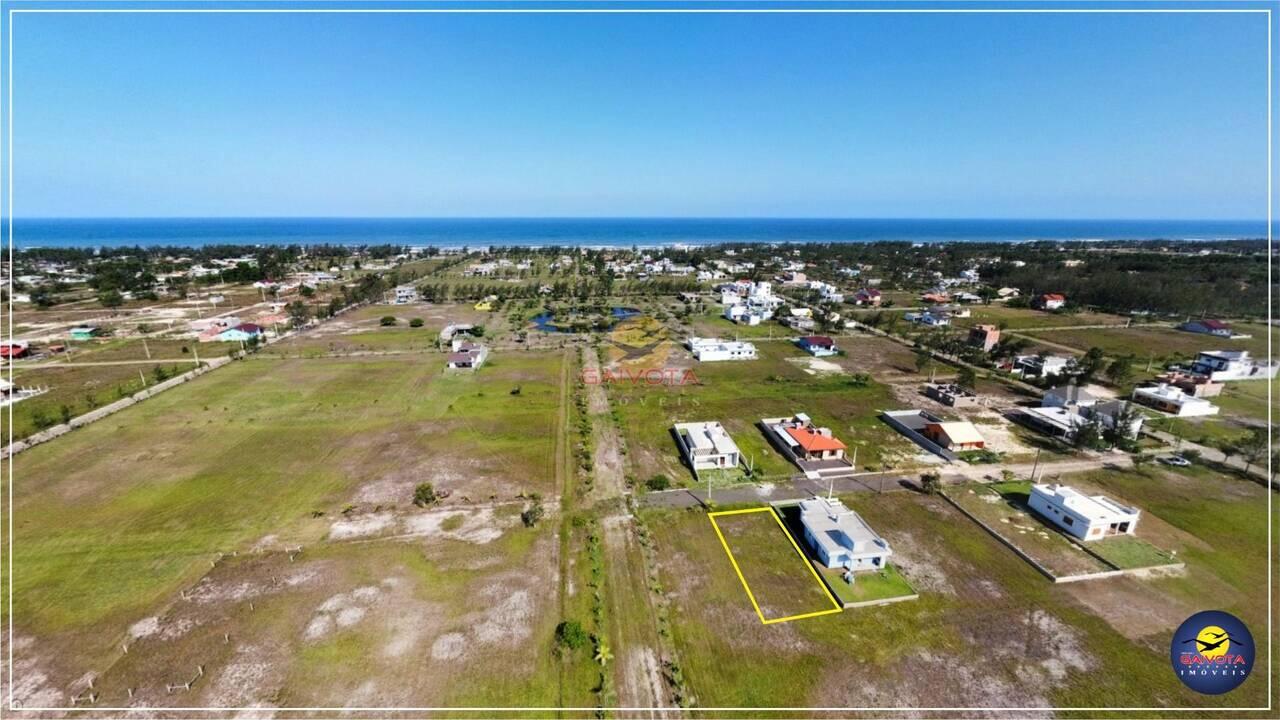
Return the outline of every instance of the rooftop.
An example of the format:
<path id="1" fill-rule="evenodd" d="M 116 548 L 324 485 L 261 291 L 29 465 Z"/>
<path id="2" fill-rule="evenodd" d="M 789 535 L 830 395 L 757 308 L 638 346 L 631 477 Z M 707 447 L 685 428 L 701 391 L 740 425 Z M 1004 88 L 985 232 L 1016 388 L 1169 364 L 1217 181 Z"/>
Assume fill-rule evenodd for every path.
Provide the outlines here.
<path id="1" fill-rule="evenodd" d="M 806 427 L 785 427 L 785 432 L 806 451 L 817 451 L 840 450 L 847 448 L 844 443 L 830 435 L 828 431 L 810 426 Z"/>
<path id="2" fill-rule="evenodd" d="M 1122 505 L 1103 495 L 1086 496 L 1070 486 L 1060 485 L 1034 484 L 1031 492 L 1041 494 L 1056 504 L 1090 520 L 1105 521 L 1118 515 L 1127 516 L 1137 515 L 1139 509 Z"/>
<path id="3" fill-rule="evenodd" d="M 814 497 L 800 502 L 801 520 L 819 544 L 823 546 L 829 556 L 845 549 L 857 553 L 881 553 L 888 550 L 888 544 L 855 512 L 845 507 L 839 499 Z"/>

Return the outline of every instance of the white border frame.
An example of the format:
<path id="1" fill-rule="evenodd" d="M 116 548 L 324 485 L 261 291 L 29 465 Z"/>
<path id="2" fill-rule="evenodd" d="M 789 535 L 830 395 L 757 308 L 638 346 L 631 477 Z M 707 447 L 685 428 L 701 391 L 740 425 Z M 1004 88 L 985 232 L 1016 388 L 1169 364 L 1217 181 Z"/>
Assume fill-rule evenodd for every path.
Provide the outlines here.
<path id="1" fill-rule="evenodd" d="M 0 213 L 0 219 L 7 220 L 10 297 L 13 291 L 13 27 L 16 14 L 283 14 L 306 13 L 343 14 L 907 14 L 1264 14 L 1267 25 L 1267 205 L 1268 289 L 1273 288 L 1273 117 L 1272 8 L 1276 0 L 889 0 L 893 2 L 920 2 L 927 7 L 784 7 L 752 8 L 666 7 L 640 8 L 606 7 L 616 3 L 734 3 L 758 1 L 762 4 L 864 4 L 869 0 L 77 0 L 86 3 L 228 3 L 249 2 L 280 3 L 432 3 L 436 2 L 598 4 L 603 7 L 481 8 L 381 8 L 243 8 L 10 8 L 3 16 L 8 32 L 1 34 L 8 45 L 7 112 L 7 213 Z M 619 714 L 643 712 L 698 713 L 702 712 L 823 713 L 931 712 L 960 713 L 977 711 L 1010 714 L 1026 712 L 1264 712 L 1273 709 L 1272 511 L 1276 492 L 1267 487 L 1267 705 L 1263 707 L 941 707 L 875 708 L 759 707 L 446 707 L 117 707 L 14 707 L 13 621 L 13 455 L 8 456 L 8 565 L 9 626 L 6 641 L 8 645 L 8 694 L 3 709 L 12 713 L 88 712 L 145 714 L 156 713 L 237 713 L 237 718 L 274 716 L 279 713 L 376 713 L 387 715 L 410 713 L 549 713 L 582 712 L 593 718 L 598 709 Z M 1186 3 L 1207 6 L 1191 8 L 1025 7 L 955 8 L 929 7 L 932 3 L 1007 3 Z M 1271 473 L 1274 424 L 1273 380 L 1268 378 L 1268 477 Z M 74 0 L 0 0 L 0 6 L 26 2 L 37 3 L 78 2 Z M 13 337 L 13 306 L 11 301 L 4 336 Z M 8 406 L 8 444 L 13 443 L 12 405 Z M 1274 320 L 1272 292 L 1268 292 L 1268 320 Z M 1268 330 L 1268 360 L 1274 360 L 1274 350 Z M 1231 7 L 1213 9 L 1209 4 L 1226 1 Z M 0 163 L 6 158 L 0 150 Z"/>

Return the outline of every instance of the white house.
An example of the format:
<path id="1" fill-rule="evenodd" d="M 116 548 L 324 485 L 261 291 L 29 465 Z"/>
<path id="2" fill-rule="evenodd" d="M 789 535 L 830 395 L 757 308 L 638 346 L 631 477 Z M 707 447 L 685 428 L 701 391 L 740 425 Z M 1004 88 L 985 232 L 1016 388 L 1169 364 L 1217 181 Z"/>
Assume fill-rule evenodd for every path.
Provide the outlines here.
<path id="1" fill-rule="evenodd" d="M 725 307 L 724 314 L 725 318 L 736 323 L 751 326 L 760 325 L 767 317 L 761 312 L 751 309 L 744 305 L 729 305 Z"/>
<path id="2" fill-rule="evenodd" d="M 1140 514 L 1139 509 L 1122 505 L 1103 495 L 1087 496 L 1068 486 L 1060 485 L 1034 484 L 1031 488 L 1028 505 L 1040 515 L 1079 539 L 1087 541 L 1097 540 L 1109 536 L 1134 533 Z"/>
<path id="3" fill-rule="evenodd" d="M 447 355 L 446 365 L 447 369 L 455 369 L 476 370 L 486 361 L 488 353 L 488 348 L 465 340 L 458 339 L 453 341 L 453 351 Z"/>
<path id="4" fill-rule="evenodd" d="M 1042 357 L 1037 355 L 1028 355 L 1026 356 L 1018 356 L 1015 360 L 1013 368 L 1016 374 L 1032 377 L 1046 377 L 1066 374 L 1075 363 L 1073 358 L 1062 356 L 1047 355 Z"/>
<path id="5" fill-rule="evenodd" d="M 1190 368 L 1193 373 L 1206 376 L 1213 382 L 1218 382 L 1253 379 L 1267 379 L 1276 377 L 1279 365 L 1260 363 L 1251 358 L 1248 351 L 1205 351 L 1199 353 Z"/>
<path id="6" fill-rule="evenodd" d="M 399 285 L 394 290 L 394 304 L 408 304 L 417 301 L 418 295 L 416 288 L 411 285 Z"/>
<path id="7" fill-rule="evenodd" d="M 1136 402 L 1179 417 L 1216 415 L 1220 409 L 1205 399 L 1186 394 L 1181 389 L 1162 383 L 1155 386 L 1136 388 L 1132 396 Z"/>
<path id="8" fill-rule="evenodd" d="M 757 358 L 756 348 L 752 343 L 737 341 L 729 341 L 712 338 L 700 338 L 692 337 L 687 340 L 686 345 L 696 359 L 703 362 L 733 360 L 753 360 Z"/>
<path id="9" fill-rule="evenodd" d="M 874 531 L 857 513 L 847 508 L 838 499 L 815 497 L 800 501 L 800 517 L 806 542 L 814 551 L 820 561 L 827 568 L 845 568 L 854 572 L 877 570 L 884 568 L 892 551 L 887 542 Z"/>
<path id="10" fill-rule="evenodd" d="M 679 445 L 688 463 L 696 470 L 729 469 L 734 468 L 740 463 L 741 457 L 739 449 L 720 423 L 715 421 L 675 424 L 674 430 Z"/>

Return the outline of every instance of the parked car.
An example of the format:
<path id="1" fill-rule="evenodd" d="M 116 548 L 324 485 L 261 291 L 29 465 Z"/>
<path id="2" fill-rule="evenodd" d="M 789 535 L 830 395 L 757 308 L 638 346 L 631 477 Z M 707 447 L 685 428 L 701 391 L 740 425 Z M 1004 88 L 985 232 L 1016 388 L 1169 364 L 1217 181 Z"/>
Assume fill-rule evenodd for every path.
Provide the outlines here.
<path id="1" fill-rule="evenodd" d="M 1193 464 L 1188 460 L 1180 456 L 1174 455 L 1159 458 L 1159 461 L 1164 464 L 1176 467 L 1189 467 Z"/>

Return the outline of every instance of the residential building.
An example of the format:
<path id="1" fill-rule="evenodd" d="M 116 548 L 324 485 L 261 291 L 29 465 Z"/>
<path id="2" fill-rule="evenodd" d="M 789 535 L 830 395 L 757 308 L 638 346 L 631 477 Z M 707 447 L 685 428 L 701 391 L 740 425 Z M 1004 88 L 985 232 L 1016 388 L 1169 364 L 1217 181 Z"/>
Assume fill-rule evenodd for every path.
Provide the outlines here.
<path id="1" fill-rule="evenodd" d="M 394 304 L 408 304 L 418 301 L 418 293 L 415 287 L 411 285 L 399 285 L 394 290 Z"/>
<path id="2" fill-rule="evenodd" d="M 1015 374 L 1030 377 L 1048 377 L 1068 374 L 1075 367 L 1075 361 L 1072 357 L 1048 355 L 1043 356 L 1035 355 L 1028 355 L 1015 358 L 1012 369 Z"/>
<path id="3" fill-rule="evenodd" d="M 955 452 L 985 448 L 985 441 L 977 429 L 972 423 L 964 421 L 952 421 L 950 422 L 934 422 L 926 424 L 921 432 L 925 437 L 943 448 Z"/>
<path id="4" fill-rule="evenodd" d="M 256 338 L 261 338 L 264 334 L 264 329 L 259 325 L 252 323 L 242 323 L 233 327 L 224 330 L 216 336 L 218 341 L 225 342 L 248 342 Z"/>
<path id="5" fill-rule="evenodd" d="M 1135 388 L 1133 395 L 1134 401 L 1161 411 L 1180 417 L 1203 416 L 1218 414 L 1220 408 L 1206 400 L 1185 393 L 1177 387 L 1162 383 L 1154 386 Z"/>
<path id="6" fill-rule="evenodd" d="M 1006 301 L 1019 296 L 1021 291 L 1017 288 L 1009 287 L 1001 287 L 996 292 L 996 300 L 1001 301 Z"/>
<path id="7" fill-rule="evenodd" d="M 1046 293 L 1037 296 L 1031 303 L 1033 308 L 1046 311 L 1052 311 L 1060 309 L 1065 305 L 1066 299 L 1064 295 L 1057 293 Z"/>
<path id="8" fill-rule="evenodd" d="M 475 370 L 482 366 L 488 355 L 488 347 L 459 339 L 452 342 L 453 351 L 446 356 L 446 368 L 453 369 Z"/>
<path id="9" fill-rule="evenodd" d="M 1141 512 L 1136 508 L 1123 505 L 1103 495 L 1087 496 L 1071 487 L 1057 484 L 1033 484 L 1028 501 L 1029 507 L 1042 517 L 1080 540 L 1091 541 L 1122 534 L 1134 534 Z"/>
<path id="10" fill-rule="evenodd" d="M 872 288 L 866 288 L 856 291 L 852 297 L 852 301 L 854 305 L 863 306 L 879 306 L 882 301 L 882 294 L 880 290 Z"/>
<path id="11" fill-rule="evenodd" d="M 1177 370 L 1170 370 L 1156 377 L 1157 382 L 1164 383 L 1176 387 L 1185 393 L 1194 397 L 1213 397 L 1221 394 L 1224 384 L 1220 382 L 1215 382 L 1211 379 L 1210 375 L 1184 372 Z"/>
<path id="12" fill-rule="evenodd" d="M 752 343 L 737 341 L 730 341 L 711 338 L 699 338 L 693 337 L 688 339 L 686 345 L 696 359 L 703 362 L 733 360 L 753 360 L 757 358 L 757 349 Z"/>
<path id="13" fill-rule="evenodd" d="M 680 448 L 690 466 L 695 470 L 731 469 L 737 467 L 741 460 L 741 452 L 719 421 L 676 423 L 674 430 Z"/>
<path id="14" fill-rule="evenodd" d="M 969 330 L 967 341 L 969 345 L 980 348 L 985 352 L 989 352 L 1000 342 L 1001 331 L 997 326 L 986 324 L 973 325 Z"/>
<path id="15" fill-rule="evenodd" d="M 797 346 L 816 357 L 820 357 L 836 355 L 839 351 L 833 339 L 827 336 L 805 336 L 797 339 L 796 342 Z"/>
<path id="16" fill-rule="evenodd" d="M 932 292 L 923 294 L 921 298 L 925 303 L 936 304 L 941 304 L 949 302 L 950 298 L 947 293 Z"/>
<path id="17" fill-rule="evenodd" d="M 845 457 L 846 444 L 834 437 L 830 429 L 816 426 L 806 414 L 799 413 L 789 418 L 766 418 L 761 420 L 761 424 L 770 442 L 812 479 L 852 474 L 853 466 Z"/>
<path id="18" fill-rule="evenodd" d="M 1071 409 L 1091 407 L 1098 402 L 1098 398 L 1079 385 L 1069 384 L 1064 386 L 1055 386 L 1046 391 L 1042 400 L 1042 405 L 1048 407 L 1063 407 Z"/>
<path id="19" fill-rule="evenodd" d="M 488 295 L 474 305 L 474 309 L 478 311 L 488 312 L 494 310 L 495 304 L 498 300 L 497 295 Z"/>
<path id="20" fill-rule="evenodd" d="M 724 312 L 724 317 L 733 322 L 744 325 L 753 326 L 759 325 L 768 318 L 764 313 L 750 308 L 742 304 L 726 305 Z"/>
<path id="21" fill-rule="evenodd" d="M 1203 319 L 1185 322 L 1177 326 L 1179 330 L 1190 332 L 1205 334 L 1226 338 L 1232 337 L 1233 331 L 1230 325 L 1222 321 L 1210 319 Z"/>
<path id="22" fill-rule="evenodd" d="M 1206 376 L 1213 382 L 1275 378 L 1280 365 L 1255 361 L 1247 351 L 1205 351 L 1199 353 L 1190 368 L 1191 372 Z"/>
<path id="23" fill-rule="evenodd" d="M 853 572 L 879 570 L 884 568 L 892 551 L 887 542 L 881 537 L 855 512 L 847 508 L 839 499 L 814 497 L 800 501 L 799 509 L 806 542 L 813 550 L 825 568 L 844 568 Z"/>

